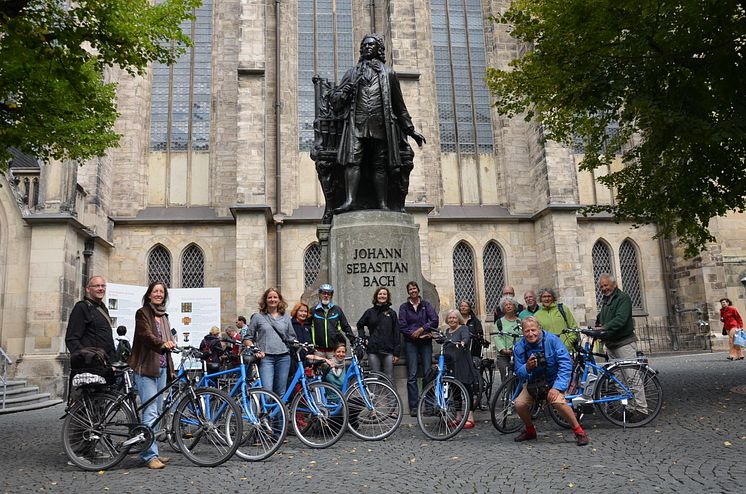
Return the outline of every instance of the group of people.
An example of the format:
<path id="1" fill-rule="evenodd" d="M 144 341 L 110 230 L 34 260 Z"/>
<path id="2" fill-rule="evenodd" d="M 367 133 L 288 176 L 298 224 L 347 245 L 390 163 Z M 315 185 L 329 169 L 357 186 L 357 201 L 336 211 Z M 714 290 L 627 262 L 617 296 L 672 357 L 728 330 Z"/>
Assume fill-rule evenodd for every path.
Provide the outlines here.
<path id="1" fill-rule="evenodd" d="M 294 340 L 314 344 L 317 353 L 302 358 L 323 361 L 329 369 L 326 379 L 339 386 L 343 377 L 344 358 L 347 352 L 346 342 L 356 338 L 343 310 L 333 302 L 334 290 L 328 283 L 319 287 L 319 301 L 313 308 L 304 302 L 297 302 L 289 313 L 283 295 L 275 288 L 266 289 L 259 301 L 258 311 L 247 321 L 242 315 L 223 335 L 216 326 L 202 342 L 212 362 L 226 361 L 228 350 L 223 343 L 225 339 L 259 347 L 259 371 L 264 387 L 281 395 L 286 391 L 292 363 L 288 344 Z M 526 427 L 514 440 L 523 441 L 536 439 L 536 432 L 529 413 L 534 399 L 527 389 L 527 384 L 539 380 L 545 381 L 548 390 L 546 398 L 572 426 L 578 445 L 588 444 L 589 440 L 564 398 L 570 379 L 572 362 L 568 348 L 572 349 L 572 341 L 561 341 L 562 329 L 577 325 L 569 308 L 558 303 L 556 293 L 548 288 L 524 293 L 524 305 L 517 302 L 513 287 L 506 285 L 495 315 L 499 333 L 495 340 L 498 367 L 503 378 L 511 355 L 514 359 L 515 373 L 525 382 L 515 406 Z M 371 307 L 357 320 L 357 336 L 366 344 L 370 368 L 393 379 L 393 369 L 404 349 L 407 362 L 407 391 L 410 414 L 415 417 L 419 398 L 418 374 L 427 375 L 432 363 L 432 333 L 440 328 L 438 314 L 430 302 L 422 298 L 417 281 L 407 283 L 407 299 L 394 311 L 389 288 L 381 287 L 374 290 Z M 175 377 L 173 362 L 167 353 L 177 345 L 166 312 L 168 289 L 163 282 L 152 282 L 142 298 L 142 307 L 135 313 L 135 333 L 128 360 L 140 398 L 145 403 Z M 112 320 L 105 305 L 106 282 L 102 276 L 92 276 L 86 287 L 86 297 L 74 306 L 69 319 L 66 337 L 67 348 L 72 353 L 86 347 L 101 348 L 112 361 L 119 360 L 112 335 Z M 446 350 L 447 362 L 454 375 L 472 390 L 479 377 L 472 356 L 479 356 L 486 342 L 481 323 L 468 301 L 462 301 L 457 308 L 447 312 L 443 333 L 452 344 Z M 595 326 L 603 332 L 607 351 L 611 359 L 634 359 L 637 354 L 630 297 L 620 290 L 613 276 L 604 274 L 598 279 L 603 298 Z M 723 299 L 721 313 L 725 330 L 732 336 L 744 323 L 728 299 Z M 155 442 L 140 455 L 150 469 L 163 469 L 169 458 L 161 456 Z M 162 400 L 156 400 L 143 411 L 143 423 L 151 425 L 162 410 Z M 731 346 L 730 360 L 743 359 L 743 348 Z M 643 400 L 637 403 L 640 409 L 631 412 L 646 413 Z M 474 416 L 468 416 L 466 428 L 474 427 Z"/>

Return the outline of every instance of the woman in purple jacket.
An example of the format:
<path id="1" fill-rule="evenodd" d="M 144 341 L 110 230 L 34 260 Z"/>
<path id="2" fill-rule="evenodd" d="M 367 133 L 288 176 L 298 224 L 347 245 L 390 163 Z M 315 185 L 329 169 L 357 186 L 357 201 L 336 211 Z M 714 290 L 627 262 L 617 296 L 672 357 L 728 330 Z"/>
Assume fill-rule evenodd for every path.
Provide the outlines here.
<path id="1" fill-rule="evenodd" d="M 418 365 L 421 361 L 424 376 L 432 365 L 432 336 L 430 332 L 438 327 L 439 321 L 438 316 L 432 305 L 420 297 L 420 290 L 418 284 L 414 281 L 410 281 L 407 285 L 407 291 L 409 298 L 399 307 L 399 319 L 400 331 L 404 335 L 408 374 L 407 387 L 410 416 L 415 417 L 417 413 L 417 407 L 419 399 L 417 377 Z"/>

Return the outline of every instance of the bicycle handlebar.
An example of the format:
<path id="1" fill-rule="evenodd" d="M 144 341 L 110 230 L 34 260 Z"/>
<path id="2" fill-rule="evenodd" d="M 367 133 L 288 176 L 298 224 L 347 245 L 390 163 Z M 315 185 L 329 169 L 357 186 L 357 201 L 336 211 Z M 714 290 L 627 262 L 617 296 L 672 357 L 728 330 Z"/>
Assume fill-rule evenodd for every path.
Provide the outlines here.
<path id="1" fill-rule="evenodd" d="M 604 330 L 587 327 L 583 328 L 577 327 L 579 328 L 566 328 L 562 330 L 562 334 L 577 334 L 581 333 L 594 339 L 605 339 L 608 333 Z"/>

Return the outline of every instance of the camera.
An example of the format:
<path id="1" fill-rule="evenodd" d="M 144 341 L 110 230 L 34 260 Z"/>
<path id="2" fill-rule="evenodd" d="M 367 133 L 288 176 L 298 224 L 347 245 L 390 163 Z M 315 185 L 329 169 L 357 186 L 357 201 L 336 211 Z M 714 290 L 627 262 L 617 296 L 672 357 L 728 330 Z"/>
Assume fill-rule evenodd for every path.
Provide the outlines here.
<path id="1" fill-rule="evenodd" d="M 547 363 L 545 355 L 542 353 L 540 354 L 534 354 L 531 356 L 536 358 L 537 365 L 537 368 L 547 367 Z"/>

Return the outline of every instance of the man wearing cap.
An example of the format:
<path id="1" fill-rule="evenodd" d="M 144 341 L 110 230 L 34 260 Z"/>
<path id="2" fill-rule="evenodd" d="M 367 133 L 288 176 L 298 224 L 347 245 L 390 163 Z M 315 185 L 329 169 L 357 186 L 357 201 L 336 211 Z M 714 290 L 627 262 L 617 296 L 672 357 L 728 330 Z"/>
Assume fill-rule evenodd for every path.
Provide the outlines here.
<path id="1" fill-rule="evenodd" d="M 340 307 L 332 302 L 334 290 L 331 284 L 322 284 L 319 288 L 319 302 L 314 308 L 312 312 L 312 324 L 311 331 L 312 341 L 316 348 L 317 354 L 326 358 L 332 358 L 337 342 L 344 342 L 345 334 L 351 342 L 355 337 L 343 311 Z"/>

